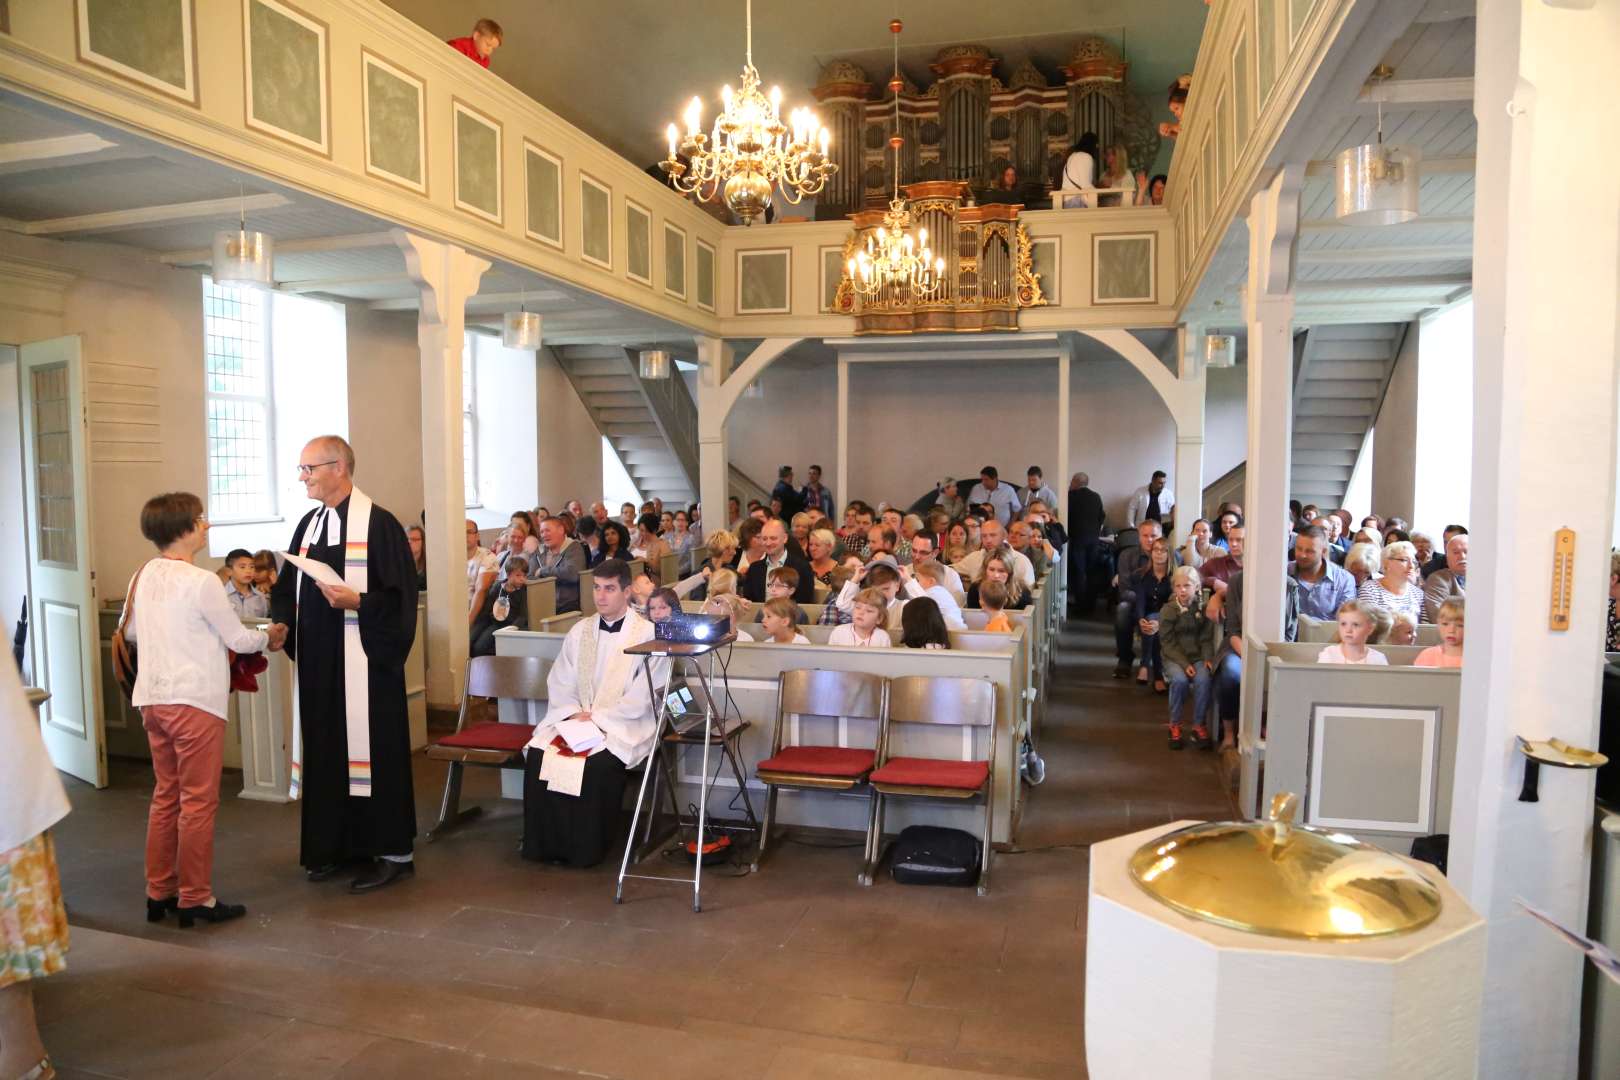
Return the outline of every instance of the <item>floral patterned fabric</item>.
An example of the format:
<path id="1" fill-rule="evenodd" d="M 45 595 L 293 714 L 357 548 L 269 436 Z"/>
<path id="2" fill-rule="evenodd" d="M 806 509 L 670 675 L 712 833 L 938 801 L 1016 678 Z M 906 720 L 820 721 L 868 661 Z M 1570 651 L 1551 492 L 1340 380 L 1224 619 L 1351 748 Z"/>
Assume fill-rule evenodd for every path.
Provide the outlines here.
<path id="1" fill-rule="evenodd" d="M 17 847 L 0 854 L 0 987 L 61 972 L 69 943 L 69 929 L 62 898 L 53 845 L 48 833 L 43 833 Z"/>

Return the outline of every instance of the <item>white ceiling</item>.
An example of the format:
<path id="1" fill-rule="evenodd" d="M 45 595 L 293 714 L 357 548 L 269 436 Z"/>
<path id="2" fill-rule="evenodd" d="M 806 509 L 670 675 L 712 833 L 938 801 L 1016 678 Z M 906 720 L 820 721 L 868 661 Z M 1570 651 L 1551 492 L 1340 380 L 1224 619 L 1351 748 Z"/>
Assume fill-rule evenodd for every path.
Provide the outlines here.
<path id="1" fill-rule="evenodd" d="M 1335 221 L 1332 159 L 1341 150 L 1376 140 L 1378 120 L 1376 105 L 1350 100 L 1323 130 L 1311 149 L 1312 163 L 1301 196 L 1297 271 L 1296 322 L 1301 323 L 1408 321 L 1450 303 L 1470 291 L 1477 132 L 1469 82 L 1473 74 L 1475 19 L 1452 9 L 1438 21 L 1414 21 L 1385 53 L 1383 61 L 1392 69 L 1391 86 L 1405 88 L 1421 101 L 1383 106 L 1384 142 L 1418 147 L 1425 158 L 1419 186 L 1419 219 L 1394 226 L 1346 227 Z M 1247 270 L 1247 228 L 1239 219 L 1224 238 L 1190 308 L 1191 315 L 1217 326 L 1240 327 L 1243 316 L 1238 292 Z"/>
<path id="2" fill-rule="evenodd" d="M 0 93 L 0 229 L 61 240 L 117 245 L 158 264 L 205 269 L 214 232 L 236 224 L 241 198 L 248 199 L 250 226 L 273 235 L 277 244 L 274 273 L 280 288 L 368 305 L 377 310 L 415 312 L 417 295 L 385 221 L 107 126 L 7 93 Z M 521 302 L 544 315 L 546 344 L 636 344 L 688 333 L 675 325 L 526 270 L 500 263 L 481 280 L 481 293 L 468 306 L 469 323 L 497 326 L 501 312 Z"/>
<path id="3" fill-rule="evenodd" d="M 663 155 L 665 125 L 677 119 L 692 95 L 703 96 L 712 117 L 722 83 L 736 84 L 744 61 L 744 0 L 691 0 L 685 3 L 621 0 L 606 6 L 579 2 L 541 4 L 531 0 L 385 0 L 392 7 L 436 35 L 447 38 L 468 34 L 476 16 L 495 18 L 505 30 L 505 42 L 493 58 L 491 71 L 632 161 L 644 167 Z M 767 85 L 779 83 L 789 106 L 815 105 L 810 92 L 823 65 L 836 58 L 860 63 L 880 91 L 891 65 L 888 22 L 896 13 L 903 19 L 902 70 L 921 87 L 934 81 L 926 66 L 944 45 L 981 43 L 1002 61 L 995 74 L 1004 79 L 1026 56 L 1052 80 L 1080 37 L 1093 33 L 1115 43 L 1130 63 L 1130 86 L 1161 108 L 1168 83 L 1194 64 L 1207 12 L 1199 0 L 1019 0 L 995 4 L 977 0 L 821 0 L 813 4 L 762 0 L 754 5 L 754 61 Z"/>

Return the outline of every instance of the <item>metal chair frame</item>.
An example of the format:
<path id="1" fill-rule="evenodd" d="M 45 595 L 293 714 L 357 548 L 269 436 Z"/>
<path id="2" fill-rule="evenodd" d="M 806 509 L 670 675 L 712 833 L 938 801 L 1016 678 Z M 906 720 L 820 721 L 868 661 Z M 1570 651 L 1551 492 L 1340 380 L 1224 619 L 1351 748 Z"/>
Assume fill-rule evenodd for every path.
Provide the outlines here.
<path id="1" fill-rule="evenodd" d="M 972 791 L 943 787 L 886 784 L 876 780 L 869 781 L 874 793 L 874 811 L 867 844 L 869 862 L 862 876 L 869 882 L 881 859 L 885 800 L 891 796 L 937 798 L 961 801 L 981 797 L 984 805 L 981 868 L 976 892 L 981 896 L 988 894 L 991 872 L 992 848 L 991 842 L 996 760 L 996 686 L 987 679 L 963 677 L 903 676 L 890 680 L 888 690 L 888 716 L 881 730 L 874 774 L 890 760 L 892 735 L 897 724 L 915 724 L 986 729 L 988 770 L 982 787 Z"/>
<path id="2" fill-rule="evenodd" d="M 472 658 L 467 669 L 467 683 L 461 702 L 456 730 L 457 735 L 466 729 L 470 699 L 477 697 L 531 701 L 546 701 L 546 661 L 539 657 L 482 656 Z M 435 743 L 425 751 L 428 758 L 450 763 L 439 818 L 425 838 L 429 843 L 450 829 L 480 815 L 483 807 L 460 808 L 460 802 L 464 766 L 468 764 L 501 768 L 522 768 L 524 754 L 499 750 L 441 746 Z"/>
<path id="3" fill-rule="evenodd" d="M 878 729 L 874 748 L 874 762 L 883 740 L 888 709 L 888 680 L 876 674 L 819 669 L 795 669 L 781 673 L 771 748 L 766 760 L 776 757 L 783 749 L 789 715 L 840 717 L 875 721 Z M 757 873 L 768 844 L 780 788 L 849 791 L 866 782 L 869 771 L 853 777 L 833 777 L 762 770 L 756 766 L 756 777 L 769 788 L 758 844 L 750 870 Z M 876 814 L 875 794 L 869 790 L 867 844 L 857 882 L 870 886 L 872 821 Z"/>

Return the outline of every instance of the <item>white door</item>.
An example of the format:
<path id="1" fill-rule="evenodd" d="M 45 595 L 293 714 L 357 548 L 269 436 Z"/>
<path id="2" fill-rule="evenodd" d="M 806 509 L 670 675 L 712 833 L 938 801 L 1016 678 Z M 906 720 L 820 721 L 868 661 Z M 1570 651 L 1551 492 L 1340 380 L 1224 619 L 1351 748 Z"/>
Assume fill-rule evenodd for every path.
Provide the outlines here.
<path id="1" fill-rule="evenodd" d="M 100 665 L 95 581 L 90 562 L 90 530 L 84 373 L 78 335 L 22 345 L 19 352 L 24 478 L 30 582 L 30 635 L 34 680 L 51 694 L 41 713 L 43 737 L 57 768 L 102 788 L 107 786 L 105 736 L 100 697 Z"/>

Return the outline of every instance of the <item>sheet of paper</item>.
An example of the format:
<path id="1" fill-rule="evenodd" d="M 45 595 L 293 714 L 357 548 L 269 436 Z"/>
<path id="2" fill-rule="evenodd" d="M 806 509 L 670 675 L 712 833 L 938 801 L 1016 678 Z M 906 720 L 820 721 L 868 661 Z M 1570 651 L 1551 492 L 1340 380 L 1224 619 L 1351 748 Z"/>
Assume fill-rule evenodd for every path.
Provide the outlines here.
<path id="1" fill-rule="evenodd" d="M 286 561 L 313 578 L 321 584 L 334 585 L 344 585 L 343 579 L 325 563 L 306 557 L 290 553 L 282 553 Z"/>
<path id="2" fill-rule="evenodd" d="M 586 753 L 605 743 L 605 737 L 598 727 L 589 721 L 577 720 L 564 720 L 557 724 L 556 733 L 563 738 L 569 749 L 577 753 Z"/>
<path id="3" fill-rule="evenodd" d="M 547 783 L 549 792 L 576 797 L 581 793 L 586 757 L 566 756 L 555 748 L 549 746 L 543 751 L 539 779 Z"/>
<path id="4" fill-rule="evenodd" d="M 1620 983 L 1620 959 L 1601 943 L 1573 931 L 1562 925 L 1545 912 L 1536 908 L 1520 898 L 1516 901 L 1527 913 L 1552 929 L 1573 947 L 1584 952 L 1595 967 L 1613 982 Z"/>

